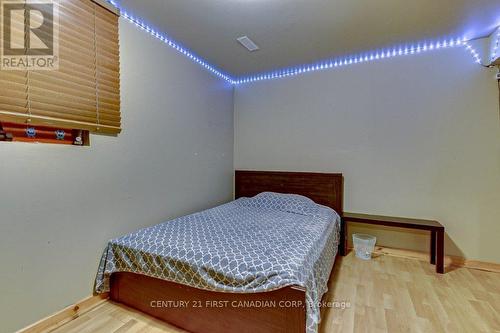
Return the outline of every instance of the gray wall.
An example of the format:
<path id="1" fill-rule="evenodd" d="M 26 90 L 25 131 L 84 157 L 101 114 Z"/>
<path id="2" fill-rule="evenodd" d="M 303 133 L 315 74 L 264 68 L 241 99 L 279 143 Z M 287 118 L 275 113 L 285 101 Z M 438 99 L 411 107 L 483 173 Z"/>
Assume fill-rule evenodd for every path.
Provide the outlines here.
<path id="1" fill-rule="evenodd" d="M 349 211 L 439 219 L 446 227 L 449 236 L 446 240 L 447 253 L 488 261 L 500 262 L 498 243 L 500 236 L 500 132 L 498 93 L 493 71 L 478 67 L 464 49 L 459 48 L 356 65 L 334 70 L 306 74 L 302 76 L 238 86 L 235 92 L 235 168 L 258 169 L 341 172 L 345 174 L 345 209 Z M 390 230 L 381 231 L 371 228 L 363 230 L 379 236 L 379 243 L 388 246 L 428 251 L 427 235 Z"/>
<path id="2" fill-rule="evenodd" d="M 92 136 L 91 147 L 86 148 L 16 143 L 0 143 L 0 332 L 10 332 L 29 324 L 91 294 L 98 261 L 108 239 L 181 215 L 213 206 L 232 199 L 233 147 L 233 93 L 232 88 L 172 49 L 126 22 L 120 21 L 123 133 L 117 137 Z"/>

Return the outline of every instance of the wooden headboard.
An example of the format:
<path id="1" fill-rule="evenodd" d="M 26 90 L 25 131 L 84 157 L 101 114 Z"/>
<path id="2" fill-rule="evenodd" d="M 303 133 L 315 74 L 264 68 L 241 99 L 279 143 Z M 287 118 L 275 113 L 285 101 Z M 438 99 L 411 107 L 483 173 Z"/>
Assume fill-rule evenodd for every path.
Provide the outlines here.
<path id="1" fill-rule="evenodd" d="M 251 197 L 265 191 L 303 195 L 320 204 L 330 207 L 342 216 L 343 212 L 343 175 L 340 173 L 322 173 L 300 172 L 257 171 L 249 171 L 235 170 L 235 198 L 246 197 Z"/>

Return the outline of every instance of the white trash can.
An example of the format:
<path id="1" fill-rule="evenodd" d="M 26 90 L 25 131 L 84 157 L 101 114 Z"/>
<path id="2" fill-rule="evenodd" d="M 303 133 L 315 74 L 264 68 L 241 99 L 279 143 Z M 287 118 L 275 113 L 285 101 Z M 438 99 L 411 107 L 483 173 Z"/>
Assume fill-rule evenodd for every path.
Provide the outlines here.
<path id="1" fill-rule="evenodd" d="M 374 250 L 375 245 L 376 241 L 376 237 L 366 234 L 352 234 L 355 253 L 356 257 L 365 260 L 371 260 L 371 254 Z"/>

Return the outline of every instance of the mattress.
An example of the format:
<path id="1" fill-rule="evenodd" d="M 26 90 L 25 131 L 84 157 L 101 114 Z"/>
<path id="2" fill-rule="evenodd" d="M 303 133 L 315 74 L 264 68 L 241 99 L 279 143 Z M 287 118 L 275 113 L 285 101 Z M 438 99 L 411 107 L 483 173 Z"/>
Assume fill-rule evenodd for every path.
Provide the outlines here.
<path id="1" fill-rule="evenodd" d="M 316 332 L 320 317 L 319 304 L 322 296 L 327 290 L 327 284 L 338 248 L 340 225 L 340 217 L 334 210 L 314 203 L 305 197 L 272 193 L 263 193 L 252 198 L 242 198 L 204 211 L 181 217 L 109 241 L 101 259 L 95 283 L 95 291 L 101 293 L 110 291 L 110 275 L 115 272 L 132 272 L 207 290 L 240 293 L 265 292 L 293 285 L 303 286 L 306 290 L 307 314 L 307 333 Z"/>

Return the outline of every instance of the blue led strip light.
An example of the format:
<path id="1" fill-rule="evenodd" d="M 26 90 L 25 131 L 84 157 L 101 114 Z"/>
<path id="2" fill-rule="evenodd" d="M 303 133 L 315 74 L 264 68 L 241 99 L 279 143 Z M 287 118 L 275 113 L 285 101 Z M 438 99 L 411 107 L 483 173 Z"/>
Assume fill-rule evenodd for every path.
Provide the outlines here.
<path id="1" fill-rule="evenodd" d="M 500 46 L 500 26 L 496 31 L 495 41 L 493 46 L 492 48 L 492 52 L 490 60 L 490 62 L 493 62 L 497 57 L 497 53 Z"/>
<path id="2" fill-rule="evenodd" d="M 479 53 L 472 47 L 468 41 L 464 41 L 464 45 L 465 45 L 467 51 L 471 54 L 474 59 L 474 61 L 478 64 L 482 64 L 481 61 L 481 59 Z"/>
<path id="3" fill-rule="evenodd" d="M 196 63 L 200 65 L 219 77 L 234 85 L 293 76 L 305 73 L 329 69 L 367 62 L 375 61 L 388 58 L 418 54 L 435 50 L 457 47 L 465 47 L 468 52 L 473 56 L 475 63 L 481 64 L 481 60 L 477 51 L 470 45 L 468 40 L 464 38 L 458 39 L 449 39 L 437 42 L 423 43 L 405 46 L 401 46 L 367 53 L 360 55 L 352 55 L 340 58 L 336 58 L 316 63 L 307 64 L 265 73 L 242 77 L 236 79 L 227 74 L 225 74 L 196 55 L 184 48 L 170 38 L 147 25 L 140 19 L 129 14 L 113 0 L 105 0 L 109 3 L 119 9 L 122 17 L 166 44 L 170 46 Z M 493 51 L 492 58 L 496 56 L 496 52 L 499 47 L 500 39 L 500 28 L 497 32 L 497 37 L 496 46 Z"/>
<path id="4" fill-rule="evenodd" d="M 208 63 L 208 62 L 193 54 L 192 52 L 181 46 L 170 38 L 147 25 L 140 19 L 129 14 L 114 1 L 112 0 L 107 0 L 107 2 L 119 9 L 121 17 L 127 20 L 135 25 L 142 30 L 147 32 L 154 37 L 160 40 L 185 56 L 189 58 L 194 62 L 200 65 L 214 74 L 219 77 L 227 81 L 232 84 L 236 83 L 230 76 L 224 73 Z"/>
<path id="5" fill-rule="evenodd" d="M 298 75 L 304 73 L 334 68 L 346 66 L 361 63 L 375 61 L 383 59 L 422 53 L 435 50 L 463 46 L 468 50 L 473 57 L 476 63 L 481 63 L 478 52 L 471 46 L 465 38 L 460 39 L 451 39 L 433 43 L 424 43 L 408 46 L 392 48 L 368 53 L 361 55 L 354 55 L 328 60 L 321 62 L 289 68 L 271 72 L 254 75 L 237 79 L 235 84 L 251 83 L 257 81 L 281 78 L 285 77 Z"/>

